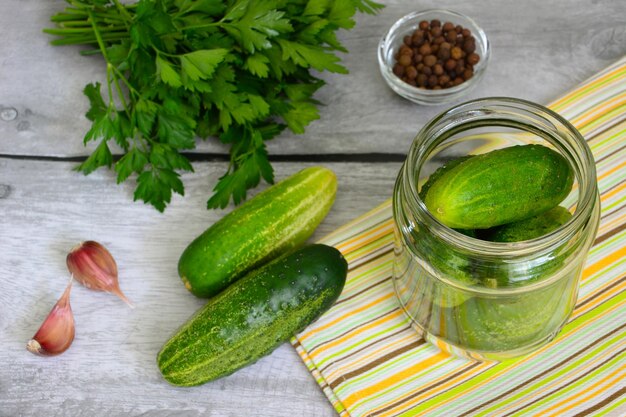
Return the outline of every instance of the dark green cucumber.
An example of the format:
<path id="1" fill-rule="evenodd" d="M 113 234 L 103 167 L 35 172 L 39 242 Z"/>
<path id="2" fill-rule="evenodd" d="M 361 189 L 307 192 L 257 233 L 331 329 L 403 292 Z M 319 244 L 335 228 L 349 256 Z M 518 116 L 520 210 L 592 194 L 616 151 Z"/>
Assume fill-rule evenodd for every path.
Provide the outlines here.
<path id="1" fill-rule="evenodd" d="M 544 146 L 538 145 L 523 145 L 510 147 L 475 156 L 463 161 L 437 178 L 429 188 L 424 201 L 430 212 L 440 221 L 451 228 L 464 229 L 485 229 L 529 218 L 548 210 L 557 205 L 569 194 L 573 183 L 573 171 L 566 159 L 558 153 Z"/>
<path id="2" fill-rule="evenodd" d="M 250 270 L 281 254 L 296 248 L 304 244 L 324 218 L 333 204 L 337 187 L 336 175 L 331 171 L 321 167 L 307 168 L 276 184 L 244 203 L 210 227 L 190 244 L 181 255 L 178 266 L 179 274 L 187 289 L 198 297 L 210 297 L 218 293 Z"/>
<path id="3" fill-rule="evenodd" d="M 572 215 L 568 210 L 560 206 L 558 206 L 531 218 L 485 230 L 481 232 L 480 238 L 495 242 L 515 242 L 533 239 L 547 234 L 557 229 L 571 219 Z"/>
<path id="4" fill-rule="evenodd" d="M 268 354 L 281 344 L 315 320 L 332 306 L 339 296 L 344 286 L 347 272 L 347 262 L 336 248 L 320 244 L 307 246 L 280 257 L 250 272 L 213 298 L 186 323 L 178 331 L 163 347 L 157 357 L 158 366 L 165 379 L 173 385 L 184 386 L 198 385 L 230 374 Z"/>

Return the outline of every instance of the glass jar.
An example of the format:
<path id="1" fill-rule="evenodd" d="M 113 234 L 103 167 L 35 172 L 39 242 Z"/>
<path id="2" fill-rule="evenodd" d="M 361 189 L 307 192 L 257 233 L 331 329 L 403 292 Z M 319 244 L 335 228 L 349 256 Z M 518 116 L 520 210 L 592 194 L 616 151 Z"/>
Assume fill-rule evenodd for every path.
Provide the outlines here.
<path id="1" fill-rule="evenodd" d="M 569 122 L 545 107 L 526 101 L 508 98 L 485 98 L 461 104 L 441 114 L 425 125 L 416 137 L 396 181 L 393 197 L 393 212 L 395 223 L 395 237 L 393 281 L 397 297 L 415 327 L 432 343 L 449 352 L 478 359 L 501 360 L 529 353 L 553 339 L 566 322 L 575 305 L 584 261 L 598 229 L 600 206 L 593 155 L 582 136 Z M 573 212 L 572 218 L 557 230 L 535 239 L 510 243 L 490 242 L 471 237 L 442 224 L 428 211 L 419 194 L 419 189 L 430 173 L 450 159 L 520 144 L 542 144 L 559 152 L 567 159 L 575 174 L 574 187 L 561 205 Z"/>

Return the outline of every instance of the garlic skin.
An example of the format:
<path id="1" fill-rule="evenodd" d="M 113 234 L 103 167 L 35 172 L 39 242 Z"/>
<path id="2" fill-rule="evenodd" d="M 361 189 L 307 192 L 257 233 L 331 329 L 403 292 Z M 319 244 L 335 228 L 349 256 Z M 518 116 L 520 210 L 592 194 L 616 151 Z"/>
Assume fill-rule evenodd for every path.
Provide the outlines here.
<path id="1" fill-rule="evenodd" d="M 85 241 L 73 248 L 67 256 L 66 260 L 67 266 L 70 272 L 77 281 L 89 289 L 108 292 L 116 295 L 120 298 L 132 308 L 133 306 L 128 299 L 123 293 L 119 287 L 117 265 L 113 257 L 107 249 L 99 243 L 94 241 Z"/>
<path id="2" fill-rule="evenodd" d="M 75 336 L 75 326 L 74 319 L 70 303 L 70 293 L 72 285 L 71 279 L 62 296 L 61 296 L 31 340 L 26 345 L 27 350 L 34 354 L 45 356 L 52 356 L 60 354 L 64 352 L 69 348 L 73 341 Z"/>

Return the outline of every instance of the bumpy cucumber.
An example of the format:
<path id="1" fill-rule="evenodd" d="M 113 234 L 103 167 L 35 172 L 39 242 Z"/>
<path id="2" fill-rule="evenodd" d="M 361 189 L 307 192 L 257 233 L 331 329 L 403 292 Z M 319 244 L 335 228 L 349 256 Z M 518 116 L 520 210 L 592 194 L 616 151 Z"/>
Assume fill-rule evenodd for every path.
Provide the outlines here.
<path id="1" fill-rule="evenodd" d="M 212 297 L 248 271 L 283 253 L 301 246 L 313 233 L 330 209 L 334 201 L 337 187 L 336 177 L 332 171 L 321 167 L 311 167 L 303 170 L 264 191 L 237 208 L 210 227 L 190 244 L 183 253 L 179 261 L 178 268 L 179 274 L 187 289 L 198 297 Z"/>
<path id="2" fill-rule="evenodd" d="M 481 232 L 480 238 L 495 242 L 515 242 L 533 239 L 547 234 L 557 229 L 571 219 L 572 215 L 568 210 L 560 206 L 558 206 L 531 218 L 485 230 Z"/>
<path id="3" fill-rule="evenodd" d="M 559 204 L 571 190 L 573 182 L 573 171 L 566 159 L 558 153 L 544 146 L 538 145 L 523 145 L 510 147 L 475 156 L 463 161 L 437 178 L 430 187 L 425 197 L 425 205 L 437 219 L 449 227 L 461 229 L 485 229 L 535 216 Z"/>
<path id="4" fill-rule="evenodd" d="M 474 155 L 468 155 L 453 159 L 449 161 L 445 164 L 437 169 L 429 176 L 427 180 L 422 186 L 419 192 L 420 197 L 423 201 L 429 189 L 436 180 L 444 174 L 464 161 L 472 157 Z M 460 233 L 470 237 L 476 237 L 475 231 L 471 229 L 455 229 Z"/>
<path id="5" fill-rule="evenodd" d="M 302 248 L 278 258 L 249 273 L 212 299 L 186 323 L 178 331 L 163 347 L 157 358 L 158 365 L 163 376 L 170 383 L 181 386 L 198 385 L 225 376 L 271 352 L 278 346 L 315 320 L 337 300 L 344 286 L 347 272 L 347 262 L 338 250 L 329 246 L 316 244 Z"/>
<path id="6" fill-rule="evenodd" d="M 474 155 L 468 155 L 453 159 L 447 162 L 436 170 L 429 176 L 427 180 L 422 186 L 419 192 L 421 199 L 424 200 L 427 193 L 430 188 L 435 181 L 447 172 L 458 165 L 462 162 L 472 157 Z"/>

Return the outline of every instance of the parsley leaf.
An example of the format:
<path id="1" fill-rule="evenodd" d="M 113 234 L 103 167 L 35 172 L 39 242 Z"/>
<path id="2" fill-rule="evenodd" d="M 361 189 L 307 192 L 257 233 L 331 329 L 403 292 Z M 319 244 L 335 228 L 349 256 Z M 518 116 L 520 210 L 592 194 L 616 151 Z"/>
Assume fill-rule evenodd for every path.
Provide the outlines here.
<path id="1" fill-rule="evenodd" d="M 213 74 L 218 64 L 221 63 L 228 52 L 228 50 L 219 48 L 221 49 L 202 50 L 191 52 L 180 56 L 182 69 L 192 80 L 196 81 L 200 79 L 209 79 Z"/>
<path id="2" fill-rule="evenodd" d="M 86 176 L 92 172 L 98 168 L 104 166 L 110 167 L 113 161 L 112 155 L 105 140 L 102 140 L 93 153 L 81 164 L 74 169 L 77 171 L 83 172 Z"/>
<path id="3" fill-rule="evenodd" d="M 120 159 L 115 165 L 115 170 L 118 174 L 117 179 L 118 184 L 124 181 L 133 173 L 141 173 L 144 167 L 148 162 L 148 160 L 143 152 L 136 148 L 133 148 Z"/>
<path id="4" fill-rule="evenodd" d="M 321 47 L 314 46 L 298 43 L 283 39 L 279 39 L 277 43 L 281 46 L 283 53 L 283 59 L 289 59 L 298 65 L 307 68 L 311 67 L 319 71 L 327 70 L 332 72 L 341 73 L 348 73 L 348 69 L 336 63 L 341 60 L 333 54 L 325 52 Z"/>
<path id="5" fill-rule="evenodd" d="M 154 168 L 140 174 L 137 180 L 138 185 L 134 194 L 134 201 L 143 200 L 145 203 L 152 204 L 158 211 L 163 212 L 167 204 L 171 202 L 172 191 L 184 196 L 184 188 L 179 175 L 175 171 L 168 169 L 160 169 Z"/>
<path id="6" fill-rule="evenodd" d="M 134 3 L 111 0 L 67 0 L 72 6 L 51 17 L 57 28 L 43 30 L 58 37 L 51 43 L 58 45 L 84 44 L 98 49 L 86 51 L 89 55 L 100 52 L 106 64 L 106 84 L 90 83 L 82 90 L 90 103 L 86 115 L 91 124 L 83 139 L 85 144 L 96 142 L 93 152 L 75 169 L 87 175 L 100 167 L 114 168 L 119 183 L 129 180 L 136 180 L 135 198 L 163 211 L 170 202 L 174 193 L 185 195 L 181 172 L 193 172 L 193 167 L 184 152 L 195 148 L 197 137 L 216 137 L 229 148 L 230 163 L 207 202 L 208 208 L 225 207 L 232 202 L 238 204 L 245 199 L 249 189 L 257 186 L 261 180 L 273 183 L 274 175 L 265 144 L 287 128 L 296 133 L 303 133 L 307 125 L 320 117 L 314 94 L 325 83 L 314 76 L 314 71 L 347 72 L 336 52 L 347 52 L 337 37 L 337 30 L 353 28 L 356 10 L 373 14 L 383 6 L 371 0 L 227 0 L 138 0 Z M 113 158 L 108 142 L 113 140 L 123 152 L 119 158 Z"/>
<path id="7" fill-rule="evenodd" d="M 292 31 L 293 29 L 288 19 L 284 18 L 285 13 L 275 9 L 275 3 L 268 1 L 239 0 L 226 15 L 223 20 L 226 22 L 223 27 L 227 32 L 242 44 L 245 49 L 252 53 L 256 50 L 267 49 L 271 47 L 269 37 L 275 37 L 281 33 L 286 33 Z"/>

